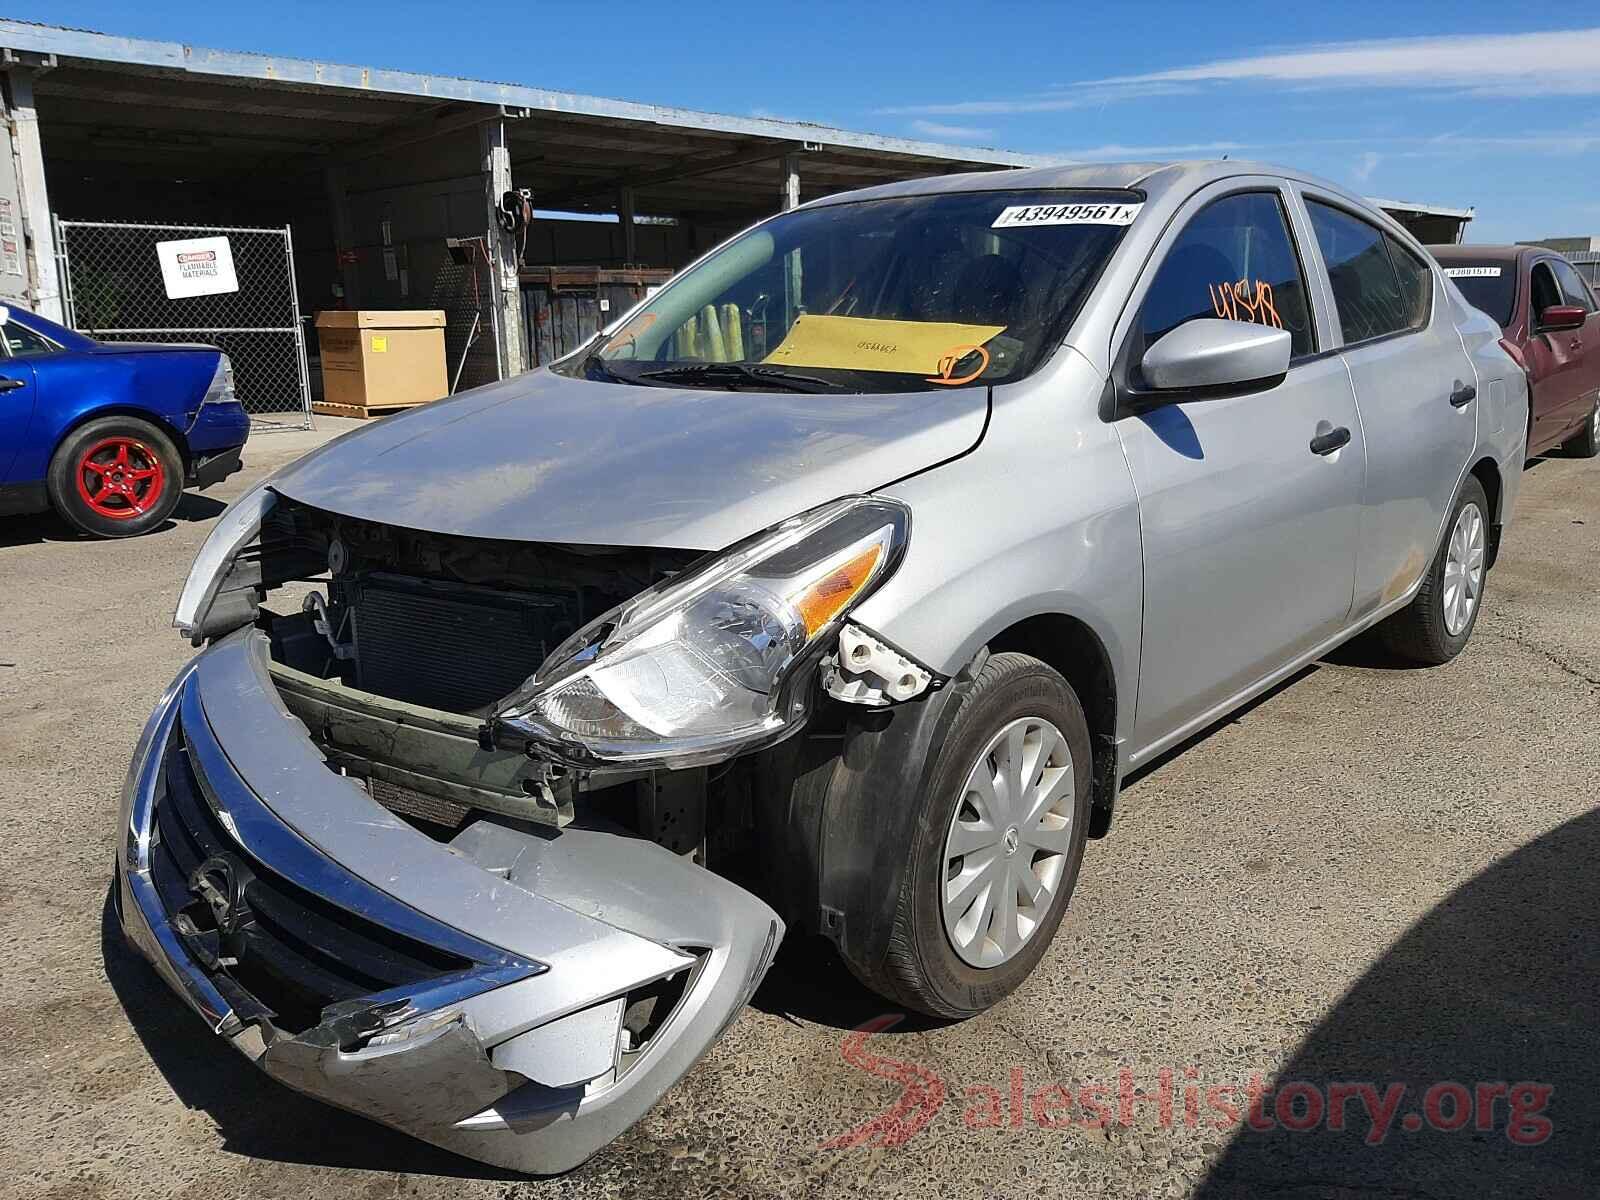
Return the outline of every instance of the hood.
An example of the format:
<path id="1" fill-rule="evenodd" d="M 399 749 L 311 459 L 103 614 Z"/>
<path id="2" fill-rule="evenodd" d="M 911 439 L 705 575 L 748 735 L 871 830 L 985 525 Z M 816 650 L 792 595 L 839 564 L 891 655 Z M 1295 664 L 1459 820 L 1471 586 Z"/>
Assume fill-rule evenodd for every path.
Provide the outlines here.
<path id="1" fill-rule="evenodd" d="M 269 486 L 285 496 L 335 513 L 416 529 L 473 537 L 582 544 L 713 550 L 840 495 L 869 491 L 969 451 L 981 439 L 989 408 L 986 388 L 857 396 L 657 388 L 571 379 L 544 369 L 377 421 L 323 446 L 275 476 Z"/>

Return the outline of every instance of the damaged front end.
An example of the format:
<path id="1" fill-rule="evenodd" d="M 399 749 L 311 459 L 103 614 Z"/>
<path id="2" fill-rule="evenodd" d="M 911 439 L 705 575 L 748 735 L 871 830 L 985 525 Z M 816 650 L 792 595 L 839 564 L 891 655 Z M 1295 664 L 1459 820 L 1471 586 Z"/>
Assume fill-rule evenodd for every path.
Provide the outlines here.
<path id="1" fill-rule="evenodd" d="M 851 703 L 889 703 L 942 682 L 867 635 L 838 638 L 847 611 L 895 567 L 909 522 L 899 505 L 860 497 L 833 503 L 720 552 L 563 546 L 444 536 L 337 515 L 258 489 L 219 520 L 181 597 L 176 622 L 203 650 L 164 695 L 138 748 L 125 791 L 118 891 L 125 934 L 214 1029 L 286 1085 L 483 1161 L 539 1174 L 572 1168 L 631 1125 L 719 1036 L 759 984 L 785 931 L 781 917 L 753 893 L 752 798 L 767 748 L 802 727 L 822 688 Z"/>

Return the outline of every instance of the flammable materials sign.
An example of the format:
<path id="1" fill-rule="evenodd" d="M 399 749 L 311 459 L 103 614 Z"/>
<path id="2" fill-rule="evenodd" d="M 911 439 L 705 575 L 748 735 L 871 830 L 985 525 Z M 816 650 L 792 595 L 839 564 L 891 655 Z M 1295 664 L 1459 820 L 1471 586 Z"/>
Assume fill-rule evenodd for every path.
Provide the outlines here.
<path id="1" fill-rule="evenodd" d="M 167 297 L 173 299 L 238 292 L 239 288 L 229 241 L 225 236 L 156 242 L 156 250 L 161 269 Z"/>

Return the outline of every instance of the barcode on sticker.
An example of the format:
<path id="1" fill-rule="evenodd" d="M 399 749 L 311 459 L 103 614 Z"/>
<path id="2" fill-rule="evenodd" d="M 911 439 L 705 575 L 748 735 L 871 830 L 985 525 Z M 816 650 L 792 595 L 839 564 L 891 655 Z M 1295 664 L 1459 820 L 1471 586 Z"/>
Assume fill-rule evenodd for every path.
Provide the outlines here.
<path id="1" fill-rule="evenodd" d="M 1093 224 L 1124 226 L 1131 224 L 1142 208 L 1142 203 L 1075 203 L 1055 205 L 1014 206 L 1005 208 L 992 224 L 991 229 L 1054 225 Z"/>
<path id="2" fill-rule="evenodd" d="M 1498 266 L 1460 266 L 1462 267 L 1444 267 L 1445 276 L 1452 278 L 1499 278 L 1502 273 L 1502 268 Z"/>

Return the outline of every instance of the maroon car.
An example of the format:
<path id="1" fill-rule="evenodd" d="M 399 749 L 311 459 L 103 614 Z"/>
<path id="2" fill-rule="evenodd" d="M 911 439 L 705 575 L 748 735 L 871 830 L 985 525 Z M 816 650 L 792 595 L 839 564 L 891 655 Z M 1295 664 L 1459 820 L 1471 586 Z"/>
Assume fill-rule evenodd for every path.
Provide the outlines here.
<path id="1" fill-rule="evenodd" d="M 1590 458 L 1600 452 L 1600 306 L 1586 281 L 1568 261 L 1554 251 L 1532 246 L 1447 245 L 1429 247 L 1447 275 L 1471 303 L 1491 316 L 1503 329 L 1502 345 L 1527 372 L 1530 382 L 1530 409 L 1527 455 L 1530 459 L 1563 444 L 1571 453 Z"/>

